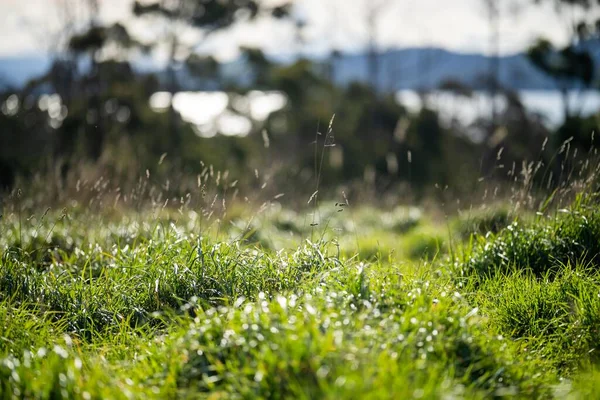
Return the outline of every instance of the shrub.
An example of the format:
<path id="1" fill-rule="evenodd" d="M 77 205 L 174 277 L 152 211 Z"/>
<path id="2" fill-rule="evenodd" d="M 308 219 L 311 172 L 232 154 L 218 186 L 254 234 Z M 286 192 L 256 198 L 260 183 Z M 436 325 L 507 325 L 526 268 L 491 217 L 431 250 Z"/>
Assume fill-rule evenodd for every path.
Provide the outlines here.
<path id="1" fill-rule="evenodd" d="M 518 270 L 528 270 L 538 277 L 545 276 L 547 272 L 554 273 L 559 267 L 569 263 L 573 264 L 588 262 L 595 266 L 599 264 L 598 254 L 600 254 L 600 210 L 590 204 L 576 206 L 569 210 L 562 210 L 559 215 L 548 222 L 540 220 L 530 226 L 522 226 L 519 222 L 515 221 L 496 235 L 490 238 L 479 237 L 466 263 L 466 272 L 486 276 Z"/>

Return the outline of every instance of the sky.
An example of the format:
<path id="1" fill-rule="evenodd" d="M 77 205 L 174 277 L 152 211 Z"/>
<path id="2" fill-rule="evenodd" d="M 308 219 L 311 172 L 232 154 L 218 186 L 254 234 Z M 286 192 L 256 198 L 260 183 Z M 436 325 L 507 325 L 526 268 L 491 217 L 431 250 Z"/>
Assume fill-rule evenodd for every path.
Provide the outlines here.
<path id="1" fill-rule="evenodd" d="M 368 35 L 365 20 L 365 11 L 369 4 L 379 0 L 296 0 L 296 13 L 308 22 L 304 32 L 305 45 L 300 48 L 295 40 L 295 30 L 290 25 L 272 21 L 263 21 L 237 26 L 227 32 L 215 34 L 200 49 L 214 54 L 223 60 L 234 58 L 240 45 L 259 46 L 271 54 L 292 54 L 298 52 L 324 54 L 332 48 L 348 51 L 358 51 L 366 46 Z M 377 20 L 377 40 L 379 48 L 434 46 L 457 51 L 487 53 L 491 51 L 488 12 L 484 0 L 387 0 L 387 5 Z M 84 8 L 77 5 L 83 0 L 0 0 L 0 56 L 18 55 L 52 51 L 52 44 L 57 42 L 61 18 L 61 5 L 68 4 L 67 11 L 84 19 Z M 558 44 L 566 43 L 569 31 L 564 15 L 559 16 L 549 1 L 543 6 L 532 6 L 533 0 L 496 0 L 500 5 L 500 49 L 502 54 L 520 52 L 539 37 L 545 37 Z M 151 37 L 157 27 L 148 21 L 134 21 L 130 13 L 132 0 L 101 0 L 100 18 L 105 21 L 124 21 L 134 34 L 140 37 Z"/>

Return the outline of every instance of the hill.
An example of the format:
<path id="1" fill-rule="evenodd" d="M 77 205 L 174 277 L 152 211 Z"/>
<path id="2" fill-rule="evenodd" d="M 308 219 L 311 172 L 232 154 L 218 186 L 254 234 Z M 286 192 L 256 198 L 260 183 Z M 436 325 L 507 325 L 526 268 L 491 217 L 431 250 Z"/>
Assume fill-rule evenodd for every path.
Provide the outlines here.
<path id="1" fill-rule="evenodd" d="M 384 51 L 380 57 L 380 77 L 379 84 L 381 88 L 406 89 L 418 90 L 435 88 L 445 81 L 450 80 L 459 81 L 476 89 L 485 89 L 485 77 L 489 72 L 492 59 L 486 55 L 474 53 L 461 53 L 438 48 L 407 48 Z M 501 56 L 499 62 L 501 86 L 515 90 L 557 90 L 554 81 L 534 67 L 523 53 Z M 20 56 L 0 57 L 0 85 L 6 87 L 20 87 L 29 79 L 44 72 L 51 63 L 51 55 L 22 55 Z M 354 81 L 367 82 L 367 55 L 363 53 L 343 53 L 333 61 L 333 77 L 336 83 L 344 85 Z M 242 58 L 222 65 L 222 73 L 229 78 L 246 79 L 239 73 L 245 69 Z M 141 59 L 134 62 L 135 67 L 142 72 L 152 71 L 159 72 L 163 69 L 155 60 Z M 182 82 L 189 82 L 188 90 L 200 90 L 204 87 L 191 79 L 181 69 L 179 73 Z M 600 62 L 600 54 L 596 51 L 593 56 Z M 320 62 L 328 62 L 321 59 Z"/>

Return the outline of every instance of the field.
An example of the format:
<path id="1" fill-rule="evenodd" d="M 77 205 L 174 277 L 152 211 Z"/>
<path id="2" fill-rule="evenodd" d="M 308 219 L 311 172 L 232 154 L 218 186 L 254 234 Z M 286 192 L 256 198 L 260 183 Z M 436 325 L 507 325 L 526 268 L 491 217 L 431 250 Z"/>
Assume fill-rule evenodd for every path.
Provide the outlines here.
<path id="1" fill-rule="evenodd" d="M 17 191 L 6 203 L 0 225 L 0 398 L 98 398 L 446 398 L 591 398 L 599 396 L 600 373 L 595 370 L 600 357 L 600 211 L 597 197 L 589 187 L 574 190 L 566 205 L 559 205 L 551 198 L 535 207 L 522 207 L 516 200 L 496 201 L 449 215 L 410 206 L 378 207 L 312 199 L 304 210 L 287 208 L 284 196 L 257 206 L 242 202 L 228 206 L 207 196 L 207 207 L 196 206 L 182 198 L 178 203 L 110 204 L 74 203 L 63 209 L 42 209 Z"/>

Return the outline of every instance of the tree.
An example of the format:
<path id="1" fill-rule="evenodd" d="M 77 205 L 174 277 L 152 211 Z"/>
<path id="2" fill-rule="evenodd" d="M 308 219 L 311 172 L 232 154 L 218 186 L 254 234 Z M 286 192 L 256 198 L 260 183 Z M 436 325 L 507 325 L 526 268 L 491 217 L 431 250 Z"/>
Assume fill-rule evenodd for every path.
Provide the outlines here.
<path id="1" fill-rule="evenodd" d="M 87 105 L 88 111 L 88 124 L 87 128 L 88 152 L 93 159 L 98 159 L 102 152 L 107 130 L 103 116 L 103 104 L 102 100 L 103 94 L 112 80 L 118 77 L 114 68 L 106 68 L 107 64 L 102 59 L 102 53 L 110 49 L 117 59 L 122 58 L 131 47 L 146 49 L 142 44 L 133 39 L 124 25 L 117 23 L 110 25 L 102 25 L 92 17 L 88 29 L 81 33 L 73 35 L 68 42 L 68 50 L 75 55 L 75 59 L 86 57 L 90 62 L 90 69 L 83 81 L 83 87 L 84 101 Z M 91 9 L 97 12 L 99 7 L 95 1 L 91 1 Z M 124 69 L 129 70 L 127 62 Z"/>
<path id="2" fill-rule="evenodd" d="M 585 88 L 591 87 L 595 74 L 595 68 L 594 61 L 589 53 L 585 50 L 578 49 L 576 45 L 570 44 L 563 48 L 557 48 L 547 40 L 543 39 L 539 39 L 528 51 L 528 57 L 533 64 L 550 76 L 554 78 L 563 96 L 564 114 L 567 119 L 572 116 L 572 111 L 569 106 L 568 97 L 568 91 L 575 86 L 579 86 Z"/>
<path id="3" fill-rule="evenodd" d="M 485 0 L 488 9 L 490 29 L 490 49 L 491 51 L 489 77 L 491 101 L 491 120 L 489 136 L 492 136 L 495 132 L 497 128 L 497 117 L 498 113 L 496 99 L 498 93 L 500 76 L 500 60 L 499 56 L 500 48 L 500 31 L 499 27 L 500 17 L 500 7 L 496 0 Z"/>
<path id="4" fill-rule="evenodd" d="M 56 9 L 60 26 L 56 32 L 48 32 L 48 47 L 50 54 L 54 59 L 50 68 L 43 75 L 30 80 L 20 93 L 21 98 L 27 98 L 32 94 L 48 91 L 58 94 L 65 113 L 72 119 L 75 110 L 82 102 L 88 117 L 86 123 L 74 130 L 61 129 L 56 135 L 52 153 L 52 157 L 68 159 L 72 156 L 79 130 L 85 130 L 86 146 L 82 146 L 91 158 L 96 159 L 100 156 L 106 132 L 101 114 L 104 106 L 99 102 L 113 76 L 107 68 L 101 68 L 100 63 L 108 59 L 105 52 L 109 48 L 113 56 L 122 56 L 126 50 L 139 45 L 129 34 L 126 28 L 122 24 L 104 25 L 97 17 L 99 13 L 99 2 L 95 0 L 63 0 L 56 2 Z M 71 121 L 64 121 L 67 126 Z"/>
<path id="5" fill-rule="evenodd" d="M 367 1 L 366 17 L 366 21 L 368 33 L 368 68 L 369 82 L 377 93 L 380 84 L 379 80 L 380 72 L 379 53 L 378 44 L 377 29 L 380 23 L 380 19 L 390 2 L 390 0 L 379 0 L 375 1 Z"/>
<path id="6" fill-rule="evenodd" d="M 528 50 L 528 57 L 533 64 L 555 80 L 559 89 L 563 94 L 564 112 L 567 119 L 573 116 L 573 110 L 570 109 L 568 101 L 568 90 L 575 88 L 591 88 L 596 76 L 596 68 L 591 49 L 598 46 L 593 39 L 598 39 L 600 32 L 600 19 L 594 20 L 593 19 L 600 7 L 600 2 L 593 0 L 533 0 L 537 4 L 552 2 L 555 6 L 556 11 L 568 20 L 568 43 L 563 47 L 556 47 L 549 41 L 543 38 L 538 39 Z M 575 9 L 584 10 L 585 14 L 580 18 L 575 17 Z"/>
<path id="7" fill-rule="evenodd" d="M 552 2 L 557 12 L 568 21 L 568 42 L 565 46 L 557 47 L 548 40 L 540 38 L 528 50 L 528 57 L 534 65 L 549 76 L 553 78 L 562 94 L 565 123 L 559 130 L 557 139 L 561 142 L 571 137 L 575 138 L 573 145 L 578 144 L 583 147 L 589 147 L 589 140 L 583 137 L 592 133 L 580 131 L 583 126 L 577 110 L 573 109 L 569 101 L 569 91 L 574 90 L 592 89 L 597 87 L 597 66 L 593 56 L 594 52 L 597 52 L 600 36 L 600 21 L 597 17 L 600 10 L 600 2 L 596 0 L 533 0 L 537 4 Z"/>
<path id="8" fill-rule="evenodd" d="M 332 37 L 336 35 L 336 31 L 340 25 L 343 26 L 344 33 L 351 36 L 353 40 L 364 41 L 366 46 L 367 60 L 367 83 L 376 91 L 383 86 L 380 81 L 381 64 L 380 57 L 380 45 L 379 30 L 384 16 L 390 13 L 394 5 L 398 3 L 394 0 L 360 0 L 352 3 L 356 3 L 356 8 L 350 8 L 345 0 L 332 1 L 322 2 L 329 7 L 324 11 L 331 15 L 331 20 L 328 26 L 330 30 L 326 35 Z M 360 17 L 359 23 L 349 23 L 347 19 L 351 18 L 350 13 Z M 335 48 L 331 48 L 332 58 L 338 55 Z"/>
<path id="9" fill-rule="evenodd" d="M 134 15 L 140 18 L 153 18 L 155 24 L 162 24 L 164 28 L 163 32 L 152 45 L 166 44 L 168 49 L 167 74 L 168 78 L 167 90 L 173 96 L 179 89 L 176 72 L 176 66 L 184 58 L 193 55 L 194 51 L 202 41 L 216 32 L 223 31 L 238 23 L 267 17 L 281 19 L 287 17 L 291 10 L 291 4 L 287 2 L 274 6 L 268 6 L 259 0 L 159 0 L 147 2 L 134 1 L 133 10 Z M 182 38 L 185 31 L 190 29 L 199 36 L 198 42 L 186 43 Z M 171 125 L 174 134 L 177 139 L 178 131 L 172 101 L 169 110 Z"/>

